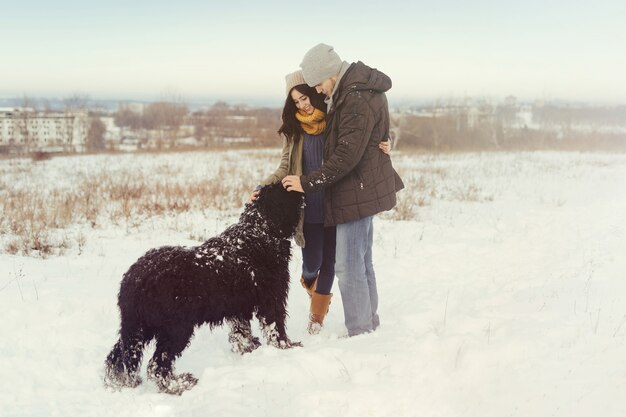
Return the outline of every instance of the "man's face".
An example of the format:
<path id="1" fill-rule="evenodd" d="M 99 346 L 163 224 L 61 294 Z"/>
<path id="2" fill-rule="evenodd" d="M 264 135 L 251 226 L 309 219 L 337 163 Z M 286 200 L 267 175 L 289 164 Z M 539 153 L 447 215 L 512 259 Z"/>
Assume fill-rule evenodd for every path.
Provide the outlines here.
<path id="1" fill-rule="evenodd" d="M 333 78 L 329 78 L 316 85 L 315 88 L 318 93 L 322 93 L 329 97 L 331 96 L 335 86 L 336 82 Z"/>

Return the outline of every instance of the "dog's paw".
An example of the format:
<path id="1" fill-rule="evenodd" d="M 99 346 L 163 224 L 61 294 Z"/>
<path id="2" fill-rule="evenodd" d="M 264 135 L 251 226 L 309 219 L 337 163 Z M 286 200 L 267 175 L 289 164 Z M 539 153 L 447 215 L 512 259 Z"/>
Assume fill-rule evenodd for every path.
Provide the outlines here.
<path id="1" fill-rule="evenodd" d="M 261 346 L 260 340 L 256 337 L 251 336 L 247 337 L 241 334 L 237 333 L 229 335 L 229 341 L 231 344 L 231 350 L 235 353 L 242 354 L 249 353 L 255 350 Z"/>
<path id="2" fill-rule="evenodd" d="M 262 344 L 259 339 L 260 338 L 254 337 L 252 337 L 249 344 L 246 346 L 244 351 L 242 352 L 245 353 L 249 353 L 255 350 L 261 346 Z"/>
<path id="3" fill-rule="evenodd" d="M 294 342 L 290 341 L 289 344 L 290 342 L 290 348 L 295 347 L 303 347 L 303 346 L 302 342 Z"/>
<path id="4" fill-rule="evenodd" d="M 303 347 L 302 343 L 300 342 L 295 342 L 288 340 L 290 339 L 286 339 L 284 340 L 278 340 L 275 344 L 273 343 L 272 345 L 277 348 L 282 349 L 289 349 L 295 347 Z"/>
<path id="5" fill-rule="evenodd" d="M 160 391 L 164 393 L 175 395 L 182 395 L 182 393 L 193 388 L 198 382 L 198 379 L 189 373 L 179 374 L 170 378 L 157 381 L 157 385 Z"/>
<path id="6" fill-rule="evenodd" d="M 123 388 L 129 387 L 130 388 L 134 388 L 141 384 L 142 380 L 140 376 L 136 374 L 129 375 L 124 372 L 115 372 L 111 370 L 107 369 L 104 376 L 103 380 L 105 388 L 115 391 L 119 391 Z"/>
<path id="7" fill-rule="evenodd" d="M 186 390 L 188 390 L 192 388 L 197 384 L 199 380 L 190 373 L 184 373 L 176 377 L 176 379 L 181 386 Z"/>

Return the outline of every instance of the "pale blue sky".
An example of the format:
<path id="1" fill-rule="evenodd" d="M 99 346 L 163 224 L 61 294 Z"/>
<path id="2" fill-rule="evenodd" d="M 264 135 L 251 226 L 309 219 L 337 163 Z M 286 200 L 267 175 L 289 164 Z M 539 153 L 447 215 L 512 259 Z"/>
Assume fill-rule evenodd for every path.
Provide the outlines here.
<path id="1" fill-rule="evenodd" d="M 296 70 L 305 52 L 320 41 L 333 45 L 342 58 L 348 61 L 360 60 L 387 73 L 395 83 L 389 94 L 391 100 L 426 100 L 439 97 L 486 96 L 497 98 L 512 94 L 524 99 L 543 98 L 618 103 L 626 103 L 626 1 L 447 1 L 307 1 L 193 1 L 189 0 L 115 1 L 0 1 L 0 95 L 66 96 L 78 91 L 94 98 L 156 99 L 174 94 L 190 99 L 261 101 L 279 106 L 284 96 L 284 74 Z"/>

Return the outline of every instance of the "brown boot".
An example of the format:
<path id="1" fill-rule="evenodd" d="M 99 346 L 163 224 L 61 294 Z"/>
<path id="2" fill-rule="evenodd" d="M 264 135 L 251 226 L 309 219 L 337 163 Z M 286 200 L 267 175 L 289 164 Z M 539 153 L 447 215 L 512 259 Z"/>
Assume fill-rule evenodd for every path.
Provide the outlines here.
<path id="1" fill-rule="evenodd" d="M 312 294 L 310 309 L 309 321 L 307 329 L 310 334 L 318 334 L 322 328 L 324 319 L 328 312 L 330 303 L 331 303 L 332 293 L 327 295 L 321 294 L 314 291 Z"/>
<path id="2" fill-rule="evenodd" d="M 310 298 L 312 297 L 312 295 L 316 288 L 317 278 L 316 278 L 310 286 L 307 286 L 303 276 L 301 276 L 300 282 L 302 286 L 306 291 Z"/>

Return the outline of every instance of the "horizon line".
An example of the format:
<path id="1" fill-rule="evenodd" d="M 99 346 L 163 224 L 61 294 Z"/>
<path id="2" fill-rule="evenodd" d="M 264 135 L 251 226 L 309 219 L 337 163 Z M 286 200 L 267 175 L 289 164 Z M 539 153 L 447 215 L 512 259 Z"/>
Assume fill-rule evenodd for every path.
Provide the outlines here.
<path id="1" fill-rule="evenodd" d="M 183 103 L 199 105 L 211 105 L 221 102 L 231 105 L 262 105 L 267 106 L 271 103 L 276 103 L 279 108 L 284 104 L 284 98 L 273 96 L 240 96 L 236 95 L 228 96 L 186 96 L 182 94 L 177 97 L 164 97 L 160 98 L 146 95 L 116 95 L 106 96 L 94 95 L 81 91 L 74 91 L 66 94 L 0 94 L 0 101 L 18 101 L 26 98 L 38 101 L 46 100 L 61 101 L 77 96 L 85 99 L 89 102 L 153 103 L 163 101 L 179 101 Z M 586 105 L 608 106 L 617 107 L 626 105 L 626 100 L 598 99 L 565 98 L 556 96 L 552 97 L 548 96 L 537 97 L 519 96 L 511 93 L 507 94 L 460 94 L 448 93 L 435 96 L 412 97 L 408 96 L 400 97 L 387 97 L 390 105 L 432 104 L 439 101 L 460 100 L 484 100 L 500 102 L 512 97 L 519 103 L 534 103 L 539 102 Z"/>

